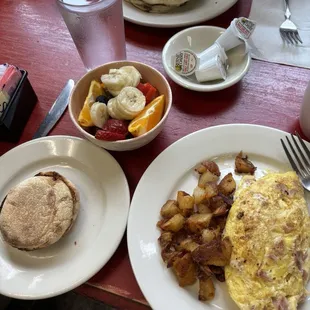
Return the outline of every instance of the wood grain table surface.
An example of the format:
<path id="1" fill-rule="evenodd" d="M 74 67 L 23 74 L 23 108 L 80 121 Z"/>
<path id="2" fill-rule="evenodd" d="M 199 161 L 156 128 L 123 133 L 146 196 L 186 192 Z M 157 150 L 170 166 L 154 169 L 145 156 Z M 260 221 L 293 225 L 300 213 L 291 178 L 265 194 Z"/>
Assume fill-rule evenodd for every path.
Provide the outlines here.
<path id="1" fill-rule="evenodd" d="M 172 89 L 174 99 L 171 113 L 161 134 L 147 146 L 135 151 L 119 153 L 111 152 L 122 167 L 127 177 L 132 195 L 141 176 L 152 161 L 166 148 L 181 137 L 200 129 L 211 126 L 232 123 L 243 123 L 264 125 L 291 132 L 299 128 L 298 122 L 299 110 L 305 88 L 310 78 L 310 70 L 253 60 L 250 70 L 240 83 L 228 89 L 212 93 L 197 93 L 184 89 L 168 79 Z M 36 130 L 66 82 L 70 77 L 77 81 L 85 72 L 84 68 L 68 31 L 53 0 L 0 0 L 0 7 L 0 63 L 8 62 L 16 65 L 28 71 L 30 81 L 39 99 L 18 144 L 30 140 Z M 103 269 L 85 284 L 77 288 L 78 292 L 97 299 L 120 309 L 150 309 L 136 282 L 130 265 L 125 235 L 118 249 Z M 150 65 L 164 73 L 161 58 L 161 51 L 168 39 L 181 29 L 155 29 L 139 26 L 125 22 L 126 31 L 127 59 L 140 61 Z M 233 8 L 217 18 L 204 24 L 227 27 L 232 19 L 239 16 L 248 16 L 251 5 L 251 0 L 239 0 Z M 49 135 L 65 135 L 80 136 L 71 122 L 67 111 Z M 0 142 L 0 156 L 17 145 L 17 144 Z"/>

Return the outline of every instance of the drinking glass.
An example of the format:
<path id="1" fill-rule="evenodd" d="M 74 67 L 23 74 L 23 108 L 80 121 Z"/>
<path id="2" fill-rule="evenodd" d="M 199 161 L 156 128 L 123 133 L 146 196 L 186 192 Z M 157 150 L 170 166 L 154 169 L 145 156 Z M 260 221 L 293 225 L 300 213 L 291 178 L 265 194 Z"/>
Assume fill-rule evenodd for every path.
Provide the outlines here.
<path id="1" fill-rule="evenodd" d="M 78 51 L 81 58 L 87 70 L 91 69 L 107 62 L 126 59 L 126 48 L 125 41 L 124 24 L 122 8 L 122 0 L 56 0 L 61 13 Z"/>

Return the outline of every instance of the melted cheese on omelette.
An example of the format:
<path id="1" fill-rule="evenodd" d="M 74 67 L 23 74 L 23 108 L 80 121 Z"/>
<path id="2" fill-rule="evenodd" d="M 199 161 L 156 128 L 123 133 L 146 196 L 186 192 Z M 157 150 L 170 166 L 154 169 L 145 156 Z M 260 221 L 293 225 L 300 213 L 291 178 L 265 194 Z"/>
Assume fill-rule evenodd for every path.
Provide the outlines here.
<path id="1" fill-rule="evenodd" d="M 241 182 L 235 196 L 235 201 L 230 211 L 226 224 L 225 235 L 230 238 L 233 248 L 230 265 L 225 268 L 225 275 L 230 295 L 241 309 L 258 310 L 280 309 L 285 310 L 297 309 L 297 304 L 304 298 L 306 293 L 305 286 L 309 278 L 310 264 L 310 220 L 302 186 L 295 172 L 271 173 L 257 180 L 246 178 Z"/>

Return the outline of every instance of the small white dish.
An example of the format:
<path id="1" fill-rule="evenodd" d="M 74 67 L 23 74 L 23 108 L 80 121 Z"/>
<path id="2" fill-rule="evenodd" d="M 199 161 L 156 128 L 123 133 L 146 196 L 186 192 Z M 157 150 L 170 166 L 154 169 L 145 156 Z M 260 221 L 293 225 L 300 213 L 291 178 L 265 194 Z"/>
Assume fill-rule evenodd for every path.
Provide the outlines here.
<path id="1" fill-rule="evenodd" d="M 227 80 L 218 80 L 201 83 L 197 82 L 195 75 L 188 77 L 181 76 L 176 73 L 171 66 L 171 56 L 183 49 L 190 49 L 196 53 L 200 53 L 212 45 L 216 40 L 225 30 L 224 28 L 209 26 L 198 26 L 196 27 L 188 28 L 174 35 L 166 44 L 163 50 L 162 59 L 164 68 L 169 77 L 176 83 L 185 88 L 201 92 L 207 92 L 218 91 L 229 87 L 235 84 L 242 79 L 249 69 L 251 61 L 251 57 L 249 53 L 245 54 L 245 44 L 241 45 L 227 52 L 228 60 Z"/>
<path id="2" fill-rule="evenodd" d="M 211 19 L 223 13 L 232 7 L 238 0 L 192 0 L 184 5 L 166 13 L 160 14 L 151 13 L 145 12 L 137 8 L 130 3 L 123 1 L 123 11 L 124 19 L 133 23 L 145 26 L 161 28 L 167 28 L 191 26 Z"/>
<path id="3" fill-rule="evenodd" d="M 33 176 L 40 171 L 56 171 L 63 175 L 73 182 L 79 191 L 81 202 L 80 212 L 74 225 L 69 233 L 56 243 L 47 248 L 33 251 L 21 251 L 11 247 L 0 238 L 0 294 L 19 299 L 39 299 L 46 298 L 61 294 L 73 289 L 85 282 L 102 268 L 114 253 L 118 246 L 125 231 L 130 200 L 128 184 L 123 171 L 115 159 L 106 151 L 83 139 L 66 136 L 54 136 L 41 138 L 27 142 L 11 150 L 0 158 L 1 173 L 0 178 L 0 201 L 2 201 L 10 189 L 25 179 Z"/>

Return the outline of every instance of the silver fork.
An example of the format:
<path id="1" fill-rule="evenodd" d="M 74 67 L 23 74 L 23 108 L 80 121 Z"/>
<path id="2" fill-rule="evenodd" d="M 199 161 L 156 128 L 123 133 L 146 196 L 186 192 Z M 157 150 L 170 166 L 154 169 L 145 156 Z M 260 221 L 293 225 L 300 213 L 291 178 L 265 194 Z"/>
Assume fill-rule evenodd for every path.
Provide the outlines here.
<path id="1" fill-rule="evenodd" d="M 287 136 L 286 137 L 287 143 L 291 151 L 290 153 L 282 138 L 281 141 L 282 145 L 288 159 L 292 167 L 298 175 L 304 188 L 310 192 L 310 152 L 306 145 L 297 132 L 295 132 L 295 136 L 291 134 L 291 138 L 295 146 L 295 149 Z M 292 157 L 291 153 L 294 155 Z M 297 135 L 297 140 L 296 138 Z"/>
<path id="2" fill-rule="evenodd" d="M 289 7 L 288 0 L 284 0 L 285 6 L 285 16 L 286 20 L 280 25 L 280 34 L 283 40 L 284 41 L 288 43 L 294 44 L 303 43 L 299 35 L 296 25 L 290 20 L 291 14 Z"/>

